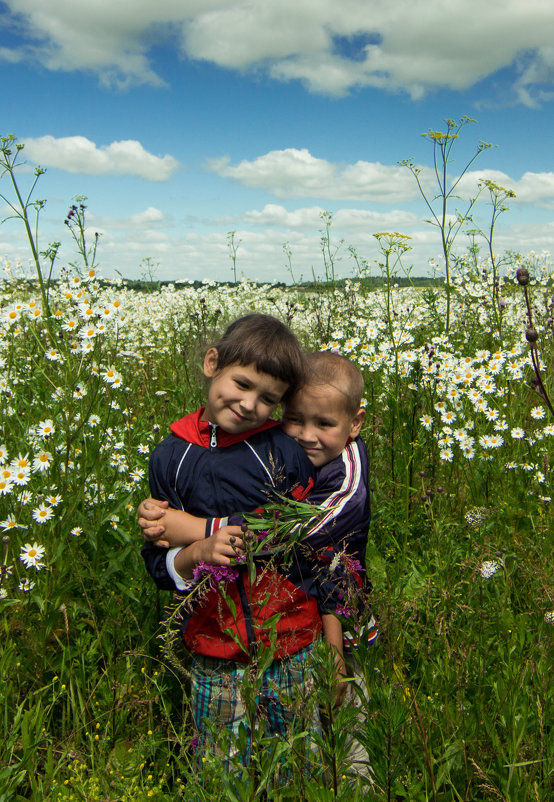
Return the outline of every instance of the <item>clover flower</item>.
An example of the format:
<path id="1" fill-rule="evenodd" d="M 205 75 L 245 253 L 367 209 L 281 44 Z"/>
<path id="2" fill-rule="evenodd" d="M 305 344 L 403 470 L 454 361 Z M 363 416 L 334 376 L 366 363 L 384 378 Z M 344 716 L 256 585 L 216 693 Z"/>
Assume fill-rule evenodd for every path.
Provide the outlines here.
<path id="1" fill-rule="evenodd" d="M 477 529 L 490 517 L 490 511 L 487 507 L 480 506 L 469 509 L 464 516 L 465 522 L 473 529 Z"/>
<path id="2" fill-rule="evenodd" d="M 493 576 L 501 567 L 500 563 L 495 560 L 487 560 L 480 565 L 478 569 L 480 574 L 483 578 L 487 579 Z"/>

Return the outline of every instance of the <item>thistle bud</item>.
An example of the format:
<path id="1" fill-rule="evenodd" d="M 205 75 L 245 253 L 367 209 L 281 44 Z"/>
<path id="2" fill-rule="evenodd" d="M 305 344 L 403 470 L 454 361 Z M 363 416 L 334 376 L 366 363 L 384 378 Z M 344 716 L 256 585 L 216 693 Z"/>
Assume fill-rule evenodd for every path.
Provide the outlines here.
<path id="1" fill-rule="evenodd" d="M 526 335 L 526 340 L 530 343 L 536 343 L 539 338 L 538 332 L 533 326 L 529 326 L 526 330 L 525 337 Z"/>
<path id="2" fill-rule="evenodd" d="M 516 272 L 516 276 L 518 283 L 522 286 L 529 284 L 530 279 L 530 275 L 527 269 L 521 266 Z"/>

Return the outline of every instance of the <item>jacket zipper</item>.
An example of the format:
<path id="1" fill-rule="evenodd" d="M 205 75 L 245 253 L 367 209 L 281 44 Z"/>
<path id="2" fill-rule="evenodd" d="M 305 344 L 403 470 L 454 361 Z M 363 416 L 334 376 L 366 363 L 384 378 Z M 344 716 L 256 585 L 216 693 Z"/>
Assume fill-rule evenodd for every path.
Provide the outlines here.
<path id="1" fill-rule="evenodd" d="M 210 450 L 213 449 L 217 448 L 217 425 L 215 424 L 210 423 Z"/>

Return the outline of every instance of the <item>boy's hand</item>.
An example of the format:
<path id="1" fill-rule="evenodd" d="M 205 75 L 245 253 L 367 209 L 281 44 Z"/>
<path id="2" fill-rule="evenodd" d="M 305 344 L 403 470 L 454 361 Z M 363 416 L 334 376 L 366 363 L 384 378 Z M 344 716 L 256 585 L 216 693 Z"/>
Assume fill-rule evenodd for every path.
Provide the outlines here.
<path id="1" fill-rule="evenodd" d="M 137 509 L 138 523 L 142 530 L 143 537 L 146 541 L 155 543 L 157 546 L 169 547 L 169 542 L 160 539 L 166 530 L 161 521 L 168 506 L 168 502 L 158 500 L 149 498 L 142 501 Z"/>
<path id="2" fill-rule="evenodd" d="M 198 541 L 194 544 L 195 550 L 194 560 L 197 565 L 201 561 L 217 565 L 230 565 L 232 559 L 240 559 L 244 552 L 244 543 L 242 539 L 242 530 L 240 526 L 226 526 L 221 528 L 211 536 L 202 541 Z"/>

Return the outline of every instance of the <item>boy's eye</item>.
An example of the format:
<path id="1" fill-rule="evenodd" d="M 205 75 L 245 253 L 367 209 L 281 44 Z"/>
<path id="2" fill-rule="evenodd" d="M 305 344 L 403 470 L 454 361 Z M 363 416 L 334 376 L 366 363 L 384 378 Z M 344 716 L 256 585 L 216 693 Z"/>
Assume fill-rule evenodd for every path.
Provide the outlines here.
<path id="1" fill-rule="evenodd" d="M 262 401 L 267 405 L 272 406 L 277 404 L 278 402 L 275 398 L 266 396 L 262 396 Z"/>

